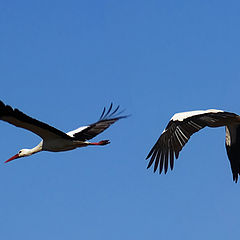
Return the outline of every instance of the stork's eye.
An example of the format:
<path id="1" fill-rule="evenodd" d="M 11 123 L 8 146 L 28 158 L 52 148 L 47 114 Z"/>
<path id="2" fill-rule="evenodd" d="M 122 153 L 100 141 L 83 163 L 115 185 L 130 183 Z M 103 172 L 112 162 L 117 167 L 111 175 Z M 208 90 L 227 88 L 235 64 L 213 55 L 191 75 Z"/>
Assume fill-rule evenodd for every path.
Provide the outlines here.
<path id="1" fill-rule="evenodd" d="M 19 152 L 19 155 L 22 151 L 21 149 Z"/>

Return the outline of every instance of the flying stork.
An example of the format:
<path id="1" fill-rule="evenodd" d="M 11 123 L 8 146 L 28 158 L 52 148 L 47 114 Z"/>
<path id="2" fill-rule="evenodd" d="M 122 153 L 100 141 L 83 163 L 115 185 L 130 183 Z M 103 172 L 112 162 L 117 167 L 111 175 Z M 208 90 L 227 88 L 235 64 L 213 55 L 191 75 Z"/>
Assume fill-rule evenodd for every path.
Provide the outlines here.
<path id="1" fill-rule="evenodd" d="M 200 130 L 205 127 L 218 127 L 225 126 L 226 134 L 225 140 L 225 144 L 232 171 L 233 176 L 233 180 L 237 183 L 238 179 L 238 175 L 240 175 L 240 116 L 234 113 L 213 109 L 208 110 L 192 111 L 186 112 L 176 113 L 170 120 L 166 128 L 150 151 L 146 159 L 150 159 L 149 163 L 147 167 L 148 169 L 154 162 L 154 173 L 159 166 L 159 174 L 161 174 L 164 167 L 164 172 L 167 173 L 169 163 L 172 171 L 174 164 L 174 154 L 176 159 L 178 158 L 180 152 L 184 146 L 188 141 L 192 135 Z"/>
<path id="2" fill-rule="evenodd" d="M 6 105 L 0 100 L 0 119 L 16 126 L 16 127 L 20 127 L 30 131 L 36 134 L 42 138 L 42 141 L 35 147 L 31 149 L 22 149 L 15 155 L 9 159 L 5 161 L 5 163 L 13 160 L 19 158 L 29 156 L 35 153 L 42 151 L 47 151 L 56 152 L 63 151 L 72 150 L 76 148 L 89 146 L 94 145 L 101 146 L 109 144 L 111 142 L 108 140 L 104 140 L 97 142 L 90 142 L 88 141 L 96 136 L 105 130 L 111 125 L 120 119 L 128 117 L 126 116 L 119 116 L 122 112 L 118 112 L 120 106 L 117 106 L 113 111 L 113 106 L 112 102 L 108 110 L 104 108 L 99 120 L 96 122 L 87 126 L 82 126 L 75 130 L 65 133 L 47 124 L 35 119 L 30 117 L 17 109 L 13 109 L 10 105 Z"/>

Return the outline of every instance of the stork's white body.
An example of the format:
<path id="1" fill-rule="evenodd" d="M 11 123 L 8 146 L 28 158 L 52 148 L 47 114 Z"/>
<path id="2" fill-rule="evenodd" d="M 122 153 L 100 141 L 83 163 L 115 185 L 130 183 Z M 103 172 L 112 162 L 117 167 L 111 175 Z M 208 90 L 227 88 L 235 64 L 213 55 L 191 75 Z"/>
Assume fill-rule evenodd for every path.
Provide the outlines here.
<path id="1" fill-rule="evenodd" d="M 94 143 L 79 141 L 69 140 L 58 138 L 60 139 L 52 139 L 41 141 L 38 145 L 31 149 L 23 149 L 18 153 L 19 157 L 29 156 L 33 154 L 37 153 L 41 151 L 45 151 L 56 152 L 67 151 L 82 147 L 84 147 L 88 145 L 99 145 Z"/>

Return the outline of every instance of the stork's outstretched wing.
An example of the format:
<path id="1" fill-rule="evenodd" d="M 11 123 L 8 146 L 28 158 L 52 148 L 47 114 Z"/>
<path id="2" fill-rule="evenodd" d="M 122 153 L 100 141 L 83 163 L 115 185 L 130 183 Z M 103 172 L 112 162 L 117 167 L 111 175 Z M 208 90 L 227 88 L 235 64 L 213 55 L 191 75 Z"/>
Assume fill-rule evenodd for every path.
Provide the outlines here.
<path id="1" fill-rule="evenodd" d="M 10 106 L 9 105 L 5 105 L 1 100 L 0 102 L 0 119 L 9 123 L 17 127 L 23 128 L 32 132 L 36 134 L 42 138 L 43 139 L 47 139 L 60 137 L 62 138 L 71 139 L 68 135 L 61 131 L 45 123 L 30 117 L 17 109 L 16 108 L 14 109 Z"/>
<path id="2" fill-rule="evenodd" d="M 95 123 L 91 124 L 88 126 L 84 126 L 72 131 L 68 132 L 67 134 L 72 137 L 73 137 L 77 140 L 84 141 L 89 140 L 93 138 L 105 130 L 109 127 L 114 123 L 120 119 L 128 117 L 126 116 L 119 116 L 122 112 L 123 111 L 119 112 L 118 113 L 119 107 L 118 105 L 113 111 L 112 109 L 113 105 L 112 103 L 107 111 L 105 107 L 104 109 L 99 120 Z"/>
<path id="3" fill-rule="evenodd" d="M 198 131 L 207 126 L 212 127 L 217 127 L 227 125 L 233 119 L 237 116 L 236 114 L 222 111 L 220 110 L 211 109 L 204 111 L 196 111 L 179 113 L 174 115 L 161 135 L 149 153 L 146 159 L 150 159 L 149 163 L 147 167 L 148 169 L 154 162 L 154 172 L 156 171 L 159 165 L 159 171 L 160 175 L 164 166 L 164 172 L 166 173 L 168 169 L 169 161 L 171 170 L 173 169 L 174 163 L 174 154 L 176 159 L 178 158 L 180 152 L 184 146 L 188 141 L 193 134 Z"/>

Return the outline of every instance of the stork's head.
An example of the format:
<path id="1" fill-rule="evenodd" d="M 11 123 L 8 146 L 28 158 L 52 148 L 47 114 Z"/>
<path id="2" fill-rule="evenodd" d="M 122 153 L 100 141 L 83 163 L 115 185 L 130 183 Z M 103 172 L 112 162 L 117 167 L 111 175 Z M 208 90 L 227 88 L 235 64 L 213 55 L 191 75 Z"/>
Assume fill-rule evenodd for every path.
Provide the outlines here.
<path id="1" fill-rule="evenodd" d="M 30 149 L 21 149 L 18 153 L 9 159 L 4 162 L 6 163 L 15 159 L 28 156 L 32 155 L 32 153 Z"/>

